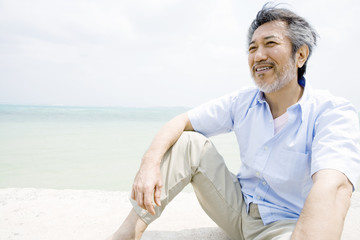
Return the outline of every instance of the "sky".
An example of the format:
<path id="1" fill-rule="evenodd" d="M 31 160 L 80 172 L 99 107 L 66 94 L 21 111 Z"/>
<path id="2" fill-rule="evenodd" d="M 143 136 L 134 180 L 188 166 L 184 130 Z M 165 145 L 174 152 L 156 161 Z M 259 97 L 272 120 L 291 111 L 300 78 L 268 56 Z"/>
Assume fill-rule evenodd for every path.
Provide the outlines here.
<path id="1" fill-rule="evenodd" d="M 266 1 L 252 0 L 82 0 L 0 0 L 0 104 L 87 106 L 115 106 L 132 107 L 179 106 L 192 107 L 249 85 L 253 85 L 247 62 L 247 45 L 246 41 L 247 29 L 258 11 Z M 280 1 L 288 8 L 306 18 L 314 27 L 320 36 L 317 47 L 309 60 L 306 78 L 313 88 L 329 89 L 333 94 L 348 98 L 360 111 L 360 80 L 357 62 L 360 55 L 359 39 L 360 33 L 359 21 L 356 17 L 360 11 L 360 2 L 356 0 L 299 0 L 294 1 Z"/>

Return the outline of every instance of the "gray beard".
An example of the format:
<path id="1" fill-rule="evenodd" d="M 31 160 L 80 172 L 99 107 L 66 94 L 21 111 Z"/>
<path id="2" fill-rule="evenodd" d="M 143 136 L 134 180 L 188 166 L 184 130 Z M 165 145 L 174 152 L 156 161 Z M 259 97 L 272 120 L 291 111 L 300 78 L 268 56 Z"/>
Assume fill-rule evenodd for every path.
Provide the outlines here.
<path id="1" fill-rule="evenodd" d="M 275 92 L 279 90 L 287 85 L 295 78 L 297 73 L 293 73 L 290 69 L 294 69 L 295 65 L 293 61 L 289 61 L 288 64 L 286 64 L 281 72 L 277 72 L 276 74 L 277 76 L 277 80 L 272 83 L 268 83 L 255 80 L 254 75 L 252 75 L 253 79 L 259 90 L 265 93 L 270 93 Z"/>

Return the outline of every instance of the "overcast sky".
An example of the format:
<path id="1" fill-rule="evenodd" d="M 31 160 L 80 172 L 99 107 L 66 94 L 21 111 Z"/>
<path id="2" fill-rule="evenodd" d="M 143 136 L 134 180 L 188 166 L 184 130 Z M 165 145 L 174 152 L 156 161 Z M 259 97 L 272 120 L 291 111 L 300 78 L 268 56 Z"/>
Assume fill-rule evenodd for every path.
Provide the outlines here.
<path id="1" fill-rule="evenodd" d="M 72 0 L 0 0 L 0 103 L 12 104 L 70 105 L 147 107 L 156 106 L 184 106 L 191 107 L 233 91 L 244 86 L 253 85 L 247 63 L 246 35 L 248 27 L 258 11 L 266 1 L 216 0 Z M 285 6 L 303 16 L 313 25 L 320 35 L 318 46 L 308 64 L 307 80 L 313 87 L 328 89 L 335 94 L 349 98 L 360 111 L 360 81 L 358 64 L 360 53 L 359 41 L 360 37 L 359 19 L 360 3 L 356 0 L 296 0 L 287 2 Z"/>

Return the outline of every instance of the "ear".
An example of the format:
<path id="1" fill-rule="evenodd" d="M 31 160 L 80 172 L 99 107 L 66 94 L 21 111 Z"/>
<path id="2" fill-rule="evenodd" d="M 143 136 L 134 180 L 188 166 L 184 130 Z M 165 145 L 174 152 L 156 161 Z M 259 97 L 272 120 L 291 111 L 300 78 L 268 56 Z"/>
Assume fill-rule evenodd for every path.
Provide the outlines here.
<path id="1" fill-rule="evenodd" d="M 309 54 L 309 49 L 307 45 L 305 44 L 303 45 L 298 49 L 296 53 L 297 65 L 298 68 L 301 68 L 305 63 L 308 58 Z"/>

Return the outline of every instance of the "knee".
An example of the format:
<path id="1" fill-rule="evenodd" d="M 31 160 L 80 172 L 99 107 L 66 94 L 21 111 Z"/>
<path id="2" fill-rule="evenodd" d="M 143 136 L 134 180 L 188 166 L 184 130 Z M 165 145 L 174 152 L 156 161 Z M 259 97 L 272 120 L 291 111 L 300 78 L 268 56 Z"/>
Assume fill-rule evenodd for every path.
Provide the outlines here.
<path id="1" fill-rule="evenodd" d="M 200 133 L 192 131 L 184 131 L 180 137 L 178 141 L 185 142 L 200 142 L 198 141 L 204 142 L 209 141 L 209 139 Z"/>
<path id="2" fill-rule="evenodd" d="M 206 137 L 200 133 L 192 131 L 184 131 L 176 143 L 176 145 L 180 145 L 184 147 L 192 152 L 196 152 L 198 153 L 206 151 L 208 148 L 212 148 L 212 143 L 209 138 Z"/>

